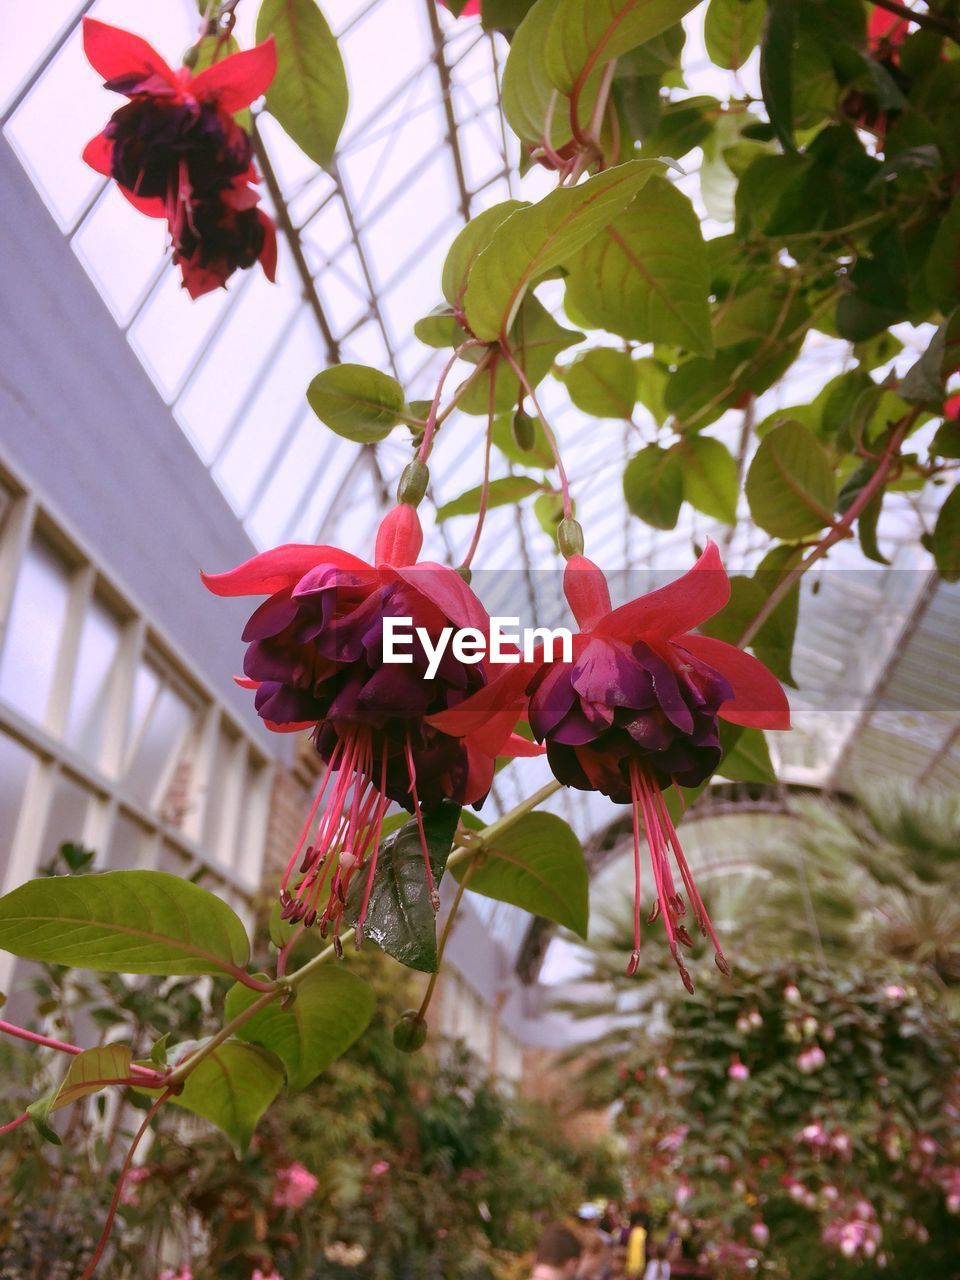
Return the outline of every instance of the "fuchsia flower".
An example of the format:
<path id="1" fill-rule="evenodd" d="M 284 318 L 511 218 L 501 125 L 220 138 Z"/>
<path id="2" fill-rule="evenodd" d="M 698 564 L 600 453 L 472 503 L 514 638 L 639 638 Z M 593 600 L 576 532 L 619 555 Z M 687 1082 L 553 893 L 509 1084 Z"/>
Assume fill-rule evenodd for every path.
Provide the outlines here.
<path id="1" fill-rule="evenodd" d="M 314 1194 L 319 1184 L 318 1179 L 300 1162 L 294 1161 L 290 1165 L 276 1169 L 276 1179 L 271 1203 L 277 1207 L 299 1210 Z"/>
<path id="2" fill-rule="evenodd" d="M 387 513 L 378 531 L 373 566 L 337 547 L 289 544 L 257 556 L 228 573 L 202 576 L 207 587 L 217 595 L 267 595 L 245 628 L 244 684 L 256 690 L 256 710 L 272 730 L 289 731 L 308 728 L 326 766 L 313 805 L 283 877 L 280 895 L 285 919 L 339 927 L 350 883 L 362 867 L 366 880 L 357 926 L 359 940 L 371 892 L 383 820 L 391 801 L 412 811 L 419 825 L 427 882 L 435 894 L 421 811 L 435 807 L 445 797 L 461 804 L 480 804 L 491 786 L 497 754 L 536 754 L 540 748 L 512 733 L 517 714 L 509 709 L 493 715 L 469 735 L 454 735 L 432 727 L 431 714 L 454 706 L 487 682 L 486 663 L 465 664 L 447 649 L 434 678 L 426 679 L 427 657 L 420 639 L 414 640 L 410 665 L 383 662 L 383 617 L 409 617 L 435 640 L 444 627 L 474 627 L 489 635 L 489 617 L 460 574 L 436 563 L 416 563 L 423 539 L 416 509 L 400 504 Z"/>
<path id="3" fill-rule="evenodd" d="M 750 1078 L 750 1071 L 748 1066 L 741 1061 L 737 1055 L 734 1055 L 728 1068 L 727 1074 L 730 1079 L 736 1082 L 743 1082 Z"/>
<path id="4" fill-rule="evenodd" d="M 122 193 L 145 215 L 167 219 L 176 263 L 180 266 L 184 285 L 193 299 L 223 285 L 234 271 L 260 262 L 269 280 L 274 280 L 277 252 L 275 225 L 258 206 L 259 196 L 253 185 L 260 179 L 252 160 L 252 140 L 234 116 L 265 92 L 276 71 L 276 55 L 273 37 L 253 49 L 229 55 L 195 75 L 185 65 L 175 70 L 142 38 L 88 17 L 83 20 L 84 51 L 91 65 L 104 77 L 105 87 L 127 97 L 130 101 L 115 112 L 102 132 L 88 143 L 82 156 L 91 167 L 115 180 Z"/>
<path id="5" fill-rule="evenodd" d="M 633 953 L 628 973 L 637 972 L 640 942 L 640 849 L 642 824 L 653 867 L 655 902 L 650 918 L 663 917 L 670 949 L 687 989 L 693 988 L 677 946 L 693 944 L 682 920 L 687 909 L 670 867 L 671 849 L 698 927 L 713 940 L 718 968 L 729 970 L 682 850 L 662 793 L 673 784 L 694 787 L 708 778 L 721 759 L 718 717 L 739 725 L 768 729 L 789 729 L 789 707 L 779 683 L 758 660 L 734 646 L 690 631 L 724 607 L 731 587 L 715 545 L 710 543 L 692 570 L 673 583 L 613 610 L 604 573 L 582 554 L 571 557 L 565 568 L 564 592 L 579 625 L 571 663 L 522 663 L 454 710 L 430 717 L 430 722 L 448 732 L 469 733 L 494 710 L 529 695 L 529 720 L 536 738 L 546 742 L 548 759 L 556 779 L 571 787 L 602 792 L 617 802 L 633 805 L 636 874 Z"/>

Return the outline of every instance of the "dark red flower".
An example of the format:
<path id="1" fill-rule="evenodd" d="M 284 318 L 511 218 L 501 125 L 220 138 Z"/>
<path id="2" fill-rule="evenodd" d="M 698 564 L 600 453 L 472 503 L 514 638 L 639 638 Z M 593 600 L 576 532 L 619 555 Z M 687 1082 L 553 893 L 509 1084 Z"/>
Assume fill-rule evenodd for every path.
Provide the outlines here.
<path id="1" fill-rule="evenodd" d="M 202 576 L 207 587 L 217 595 L 268 595 L 245 627 L 244 684 L 256 690 L 256 710 L 272 730 L 291 731 L 308 728 L 326 765 L 309 818 L 283 877 L 281 896 L 287 918 L 340 923 L 347 887 L 359 867 L 366 867 L 366 891 L 358 922 L 361 929 L 375 869 L 382 821 L 392 800 L 414 813 L 419 823 L 428 883 L 433 887 L 421 815 L 447 797 L 461 804 L 480 803 L 490 788 L 497 754 L 537 754 L 539 747 L 512 734 L 517 714 L 509 710 L 490 718 L 469 735 L 451 735 L 432 726 L 426 717 L 458 704 L 488 681 L 487 665 L 462 663 L 447 649 L 433 678 L 427 678 L 427 654 L 419 639 L 412 644 L 410 665 L 383 662 L 384 617 L 409 617 L 435 641 L 444 627 L 473 627 L 488 634 L 489 617 L 460 574 L 435 563 L 416 563 L 423 538 L 415 509 L 399 504 L 385 518 L 378 533 L 373 566 L 333 546 L 289 545 L 261 554 L 228 573 Z"/>
<path id="2" fill-rule="evenodd" d="M 565 569 L 564 592 L 581 630 L 574 639 L 572 662 L 519 664 L 461 706 L 431 718 L 431 723 L 449 732 L 466 733 L 494 707 L 519 706 L 519 699 L 529 698 L 528 716 L 536 739 L 546 742 L 549 762 L 558 781 L 578 789 L 599 791 L 633 808 L 636 882 L 635 947 L 629 971 L 637 970 L 640 941 L 640 834 L 643 827 L 652 862 L 656 903 L 650 920 L 662 913 L 670 947 L 687 987 L 691 984 L 677 946 L 692 942 L 682 922 L 687 908 L 670 866 L 671 851 L 698 926 L 714 943 L 718 965 L 726 972 L 726 963 L 685 858 L 662 793 L 673 784 L 694 787 L 710 777 L 721 757 L 717 717 L 739 725 L 775 730 L 789 728 L 789 706 L 779 683 L 758 660 L 730 644 L 690 632 L 726 605 L 731 587 L 715 546 L 711 542 L 692 570 L 670 585 L 613 610 L 602 570 L 583 556 L 572 556 Z"/>
<path id="3" fill-rule="evenodd" d="M 84 48 L 89 61 L 104 78 L 106 87 L 129 98 L 85 149 L 83 158 L 96 170 L 114 179 L 125 196 L 145 215 L 166 218 L 185 286 L 194 298 L 223 285 L 234 271 L 260 261 L 269 279 L 275 278 L 276 236 L 273 223 L 259 207 L 251 138 L 234 116 L 264 92 L 275 74 L 276 56 L 273 38 L 250 50 L 230 55 L 195 75 L 185 66 L 174 71 L 142 38 L 87 17 L 83 25 Z"/>

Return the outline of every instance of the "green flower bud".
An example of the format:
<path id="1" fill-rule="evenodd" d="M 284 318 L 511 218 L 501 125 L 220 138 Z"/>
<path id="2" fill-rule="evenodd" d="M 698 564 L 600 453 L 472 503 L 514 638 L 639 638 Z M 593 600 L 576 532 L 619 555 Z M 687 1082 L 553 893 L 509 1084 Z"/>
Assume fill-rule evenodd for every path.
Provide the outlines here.
<path id="1" fill-rule="evenodd" d="M 568 559 L 575 555 L 581 555 L 584 550 L 584 539 L 581 525 L 575 519 L 565 518 L 559 522 L 557 530 L 557 540 L 560 551 L 564 558 Z"/>
<path id="2" fill-rule="evenodd" d="M 395 1047 L 402 1052 L 409 1053 L 414 1053 L 420 1050 L 426 1042 L 428 1031 L 427 1023 L 420 1016 L 418 1010 L 406 1010 L 394 1026 L 393 1035 L 393 1042 Z"/>
<path id="3" fill-rule="evenodd" d="M 398 502 L 415 507 L 419 505 L 425 494 L 429 479 L 429 471 L 427 465 L 416 457 L 405 468 L 400 478 L 397 491 L 397 498 Z"/>
<path id="4" fill-rule="evenodd" d="M 513 437 L 518 448 L 529 453 L 535 447 L 535 434 L 536 420 L 522 409 L 518 409 L 513 417 L 512 429 Z"/>

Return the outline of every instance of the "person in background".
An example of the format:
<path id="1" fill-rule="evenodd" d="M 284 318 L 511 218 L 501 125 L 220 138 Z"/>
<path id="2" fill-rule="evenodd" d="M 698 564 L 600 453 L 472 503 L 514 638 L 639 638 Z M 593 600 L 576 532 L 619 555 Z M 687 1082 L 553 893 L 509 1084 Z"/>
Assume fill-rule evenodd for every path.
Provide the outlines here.
<path id="1" fill-rule="evenodd" d="M 552 1224 L 545 1229 L 537 1247 L 531 1280 L 573 1280 L 577 1275 L 583 1250 L 580 1240 L 572 1231 L 560 1224 Z"/>
<path id="2" fill-rule="evenodd" d="M 646 1245 L 649 1227 L 649 1217 L 643 1210 L 636 1209 L 631 1212 L 629 1229 L 626 1241 L 627 1256 L 625 1274 L 628 1280 L 639 1280 L 643 1277 L 646 1260 Z"/>
<path id="3" fill-rule="evenodd" d="M 580 1268 L 577 1273 L 577 1280 L 612 1280 L 613 1274 L 610 1248 L 608 1243 L 599 1232 L 594 1231 L 589 1235 L 584 1246 Z"/>
<path id="4" fill-rule="evenodd" d="M 659 1242 L 650 1248 L 651 1257 L 644 1273 L 643 1280 L 670 1280 L 671 1272 L 671 1264 L 668 1258 L 668 1247 L 664 1242 Z"/>

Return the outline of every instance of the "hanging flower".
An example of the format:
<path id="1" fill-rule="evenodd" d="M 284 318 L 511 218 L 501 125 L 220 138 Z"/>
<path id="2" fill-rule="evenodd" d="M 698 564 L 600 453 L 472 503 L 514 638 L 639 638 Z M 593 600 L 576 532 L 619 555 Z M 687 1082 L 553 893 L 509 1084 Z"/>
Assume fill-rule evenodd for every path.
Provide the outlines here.
<path id="1" fill-rule="evenodd" d="M 105 127 L 84 149 L 84 159 L 91 167 L 115 180 L 122 193 L 145 215 L 166 219 L 185 287 L 194 298 L 225 284 L 233 271 L 260 262 L 269 280 L 274 280 L 277 250 L 274 224 L 259 207 L 251 137 L 234 116 L 267 90 L 277 67 L 273 36 L 254 49 L 232 54 L 194 75 L 187 66 L 173 70 L 143 38 L 90 18 L 83 18 L 84 50 L 92 66 L 104 77 L 105 87 L 129 98 L 129 102 L 114 113 Z"/>
<path id="2" fill-rule="evenodd" d="M 300 1161 L 293 1161 L 290 1165 L 278 1168 L 276 1172 L 276 1179 L 271 1203 L 277 1207 L 299 1210 L 314 1194 L 319 1184 L 318 1179 Z"/>
<path id="3" fill-rule="evenodd" d="M 535 737 L 546 742 L 548 759 L 555 777 L 566 786 L 601 792 L 633 807 L 635 868 L 634 950 L 627 973 L 634 974 L 639 964 L 641 829 L 646 838 L 653 869 L 655 901 L 650 920 L 663 916 L 670 949 L 688 989 L 693 987 L 678 948 L 693 942 L 683 922 L 687 907 L 670 869 L 671 850 L 698 927 L 713 940 L 718 968 L 729 970 L 682 850 L 663 793 L 674 784 L 693 788 L 709 777 L 721 759 L 718 717 L 739 725 L 768 729 L 789 728 L 789 707 L 779 683 L 758 660 L 732 645 L 690 631 L 724 607 L 731 589 L 716 546 L 711 542 L 692 570 L 677 581 L 614 610 L 603 572 L 581 554 L 568 559 L 563 590 L 581 629 L 573 643 L 573 662 L 521 663 L 461 707 L 430 720 L 448 732 L 468 732 L 493 710 L 529 694 L 529 718 Z"/>
<path id="4" fill-rule="evenodd" d="M 382 824 L 391 801 L 412 811 L 418 822 L 427 883 L 435 896 L 422 815 L 446 797 L 460 804 L 480 804 L 490 788 L 497 754 L 537 754 L 539 747 L 512 734 L 517 715 L 509 710 L 491 717 L 470 736 L 453 736 L 430 725 L 428 716 L 458 703 L 487 682 L 485 663 L 466 664 L 445 649 L 434 678 L 426 678 L 428 659 L 421 640 L 413 639 L 410 664 L 383 662 L 384 617 L 410 618 L 434 640 L 445 627 L 473 627 L 488 634 L 489 617 L 461 576 L 443 565 L 416 562 L 423 539 L 416 509 L 402 503 L 391 510 L 379 526 L 373 566 L 344 551 L 329 546 L 287 545 L 257 556 L 230 572 L 202 577 L 215 595 L 268 595 L 245 627 L 244 684 L 256 690 L 255 707 L 270 729 L 281 731 L 311 730 L 316 748 L 326 765 L 312 807 L 282 879 L 281 898 L 285 918 L 311 925 L 319 918 L 322 930 L 342 920 L 347 889 L 361 867 L 367 879 L 357 925 L 359 939 L 373 883 Z"/>

